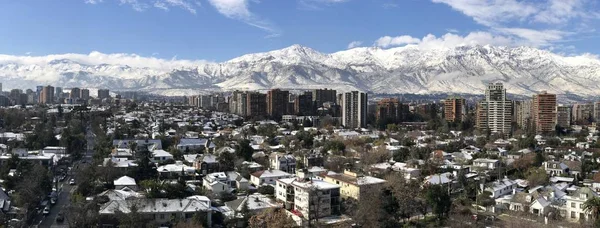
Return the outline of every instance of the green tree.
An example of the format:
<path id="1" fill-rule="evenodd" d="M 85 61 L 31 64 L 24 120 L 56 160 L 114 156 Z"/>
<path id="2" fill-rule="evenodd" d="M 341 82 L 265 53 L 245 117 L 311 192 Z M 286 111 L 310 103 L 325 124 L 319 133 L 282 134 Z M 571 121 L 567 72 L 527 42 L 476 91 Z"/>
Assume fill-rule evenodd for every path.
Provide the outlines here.
<path id="1" fill-rule="evenodd" d="M 429 185 L 426 190 L 426 200 L 429 205 L 432 209 L 433 213 L 437 215 L 439 221 L 440 220 L 447 216 L 450 211 L 452 202 L 449 193 L 448 195 L 448 191 L 445 186 L 439 185 Z"/>
<path id="2" fill-rule="evenodd" d="M 235 160 L 236 158 L 234 154 L 227 152 L 223 152 L 219 155 L 218 159 L 220 172 L 221 171 L 223 172 L 228 171 L 234 171 L 235 169 Z"/>
<path id="3" fill-rule="evenodd" d="M 235 153 L 238 157 L 242 158 L 246 161 L 251 161 L 252 159 L 252 155 L 254 151 L 250 144 L 250 141 L 246 139 L 244 139 L 237 142 L 239 143 L 235 146 Z"/>

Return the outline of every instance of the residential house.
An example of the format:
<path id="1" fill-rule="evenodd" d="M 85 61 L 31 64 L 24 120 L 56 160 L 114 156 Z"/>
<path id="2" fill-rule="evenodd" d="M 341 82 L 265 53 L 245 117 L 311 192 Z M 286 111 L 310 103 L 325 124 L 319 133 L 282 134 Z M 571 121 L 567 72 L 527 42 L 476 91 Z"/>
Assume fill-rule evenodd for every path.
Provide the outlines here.
<path id="1" fill-rule="evenodd" d="M 254 186 L 267 185 L 274 185 L 276 181 L 276 180 L 280 179 L 289 178 L 293 177 L 295 175 L 280 170 L 276 170 L 270 169 L 268 170 L 264 170 L 255 172 L 251 174 L 251 182 Z"/>
<path id="2" fill-rule="evenodd" d="M 123 200 L 114 200 L 102 205 L 99 211 L 99 215 L 110 216 L 114 216 L 118 213 L 130 213 L 132 208 L 135 207 L 138 214 L 146 221 L 151 221 L 163 226 L 167 226 L 171 225 L 176 221 L 184 221 L 192 219 L 197 213 L 201 213 L 205 214 L 209 228 L 212 223 L 212 217 L 210 201 L 207 197 L 201 196 L 193 196 L 183 199 L 156 199 L 134 198 Z M 113 225 L 114 220 L 100 221 L 102 227 L 105 227 Z"/>
<path id="3" fill-rule="evenodd" d="M 500 161 L 495 159 L 478 158 L 478 159 L 473 160 L 473 167 L 484 168 L 482 169 L 493 170 L 500 167 Z"/>
<path id="4" fill-rule="evenodd" d="M 190 151 L 197 150 L 206 150 L 206 152 L 212 152 L 216 146 L 215 145 L 212 141 L 207 139 L 201 138 L 182 138 L 184 139 L 180 139 L 180 141 L 176 146 L 177 149 L 181 151 L 186 151 L 186 150 Z"/>
<path id="5" fill-rule="evenodd" d="M 600 197 L 600 195 L 592 189 L 588 187 L 582 187 L 571 193 L 566 196 L 566 205 L 567 219 L 570 221 L 578 221 L 581 219 L 592 219 L 591 211 L 585 211 L 584 207 L 584 203 L 589 199 L 596 197 Z"/>
<path id="6" fill-rule="evenodd" d="M 213 173 L 219 171 L 219 166 L 218 157 L 215 155 L 207 153 L 203 153 L 205 154 L 198 155 L 195 160 L 194 163 L 194 167 L 199 171 L 201 175 L 205 175 L 211 173 Z"/>
<path id="7" fill-rule="evenodd" d="M 159 172 L 159 176 L 166 178 L 174 178 L 182 176 L 195 176 L 196 174 L 196 170 L 194 167 L 185 165 L 182 161 L 175 161 L 175 164 L 168 164 L 161 166 L 158 167 L 157 170 Z"/>
<path id="8" fill-rule="evenodd" d="M 558 176 L 569 173 L 569 168 L 566 164 L 562 162 L 552 161 L 546 161 L 542 163 L 542 166 L 545 170 L 547 174 L 554 176 Z"/>
<path id="9" fill-rule="evenodd" d="M 365 176 L 351 171 L 347 169 L 342 173 L 336 173 L 331 171 L 321 176 L 323 180 L 329 183 L 335 184 L 340 186 L 340 190 L 342 198 L 352 198 L 360 201 L 360 196 L 363 194 L 370 194 L 377 191 L 377 189 L 380 189 L 386 181 L 385 180 L 370 176 Z"/>
<path id="10" fill-rule="evenodd" d="M 173 160 L 174 158 L 172 154 L 164 150 L 160 149 L 157 149 L 152 151 L 153 156 L 152 156 L 151 160 L 155 163 L 161 163 L 169 160 Z"/>
<path id="11" fill-rule="evenodd" d="M 492 198 L 498 198 L 508 194 L 511 194 L 517 187 L 517 181 L 506 178 L 503 178 L 505 179 L 495 181 L 489 184 L 484 190 L 490 192 Z"/>
<path id="12" fill-rule="evenodd" d="M 203 187 L 208 190 L 212 191 L 213 193 L 230 192 L 236 189 L 240 190 L 244 190 L 248 189 L 249 183 L 247 179 L 242 177 L 239 173 L 231 171 L 229 172 L 221 172 L 211 173 L 207 175 L 203 178 Z"/>
<path id="13" fill-rule="evenodd" d="M 114 184 L 116 190 L 121 190 L 125 188 L 128 188 L 134 191 L 137 191 L 138 189 L 137 183 L 136 182 L 134 178 L 126 176 L 123 176 L 119 178 L 115 180 L 114 180 L 113 184 Z"/>
<path id="14" fill-rule="evenodd" d="M 269 155 L 269 160 L 270 166 L 272 169 L 276 169 L 281 170 L 285 172 L 291 173 L 295 173 L 296 171 L 296 159 L 293 155 L 289 154 L 284 154 L 276 152 L 274 152 Z"/>
<path id="15" fill-rule="evenodd" d="M 244 205 L 246 205 L 249 212 L 256 214 L 271 208 L 281 208 L 282 206 L 271 199 L 271 197 L 257 193 L 255 193 L 247 196 L 242 196 L 235 200 L 229 202 L 225 202 L 225 205 L 234 211 L 238 213 L 242 213 Z"/>

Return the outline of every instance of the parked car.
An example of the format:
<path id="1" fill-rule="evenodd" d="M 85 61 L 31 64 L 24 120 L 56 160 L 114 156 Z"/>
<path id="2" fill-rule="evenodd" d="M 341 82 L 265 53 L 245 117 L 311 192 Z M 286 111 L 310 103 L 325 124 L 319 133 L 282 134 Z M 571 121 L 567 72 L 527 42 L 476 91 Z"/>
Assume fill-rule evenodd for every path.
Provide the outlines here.
<path id="1" fill-rule="evenodd" d="M 44 215 L 48 215 L 50 212 L 50 206 L 46 206 L 43 211 L 42 214 Z"/>
<path id="2" fill-rule="evenodd" d="M 64 220 L 64 216 L 62 212 L 59 212 L 56 218 L 56 222 L 58 223 L 62 223 Z"/>
<path id="3" fill-rule="evenodd" d="M 76 184 L 74 179 L 72 179 L 69 181 L 69 185 L 75 185 Z"/>

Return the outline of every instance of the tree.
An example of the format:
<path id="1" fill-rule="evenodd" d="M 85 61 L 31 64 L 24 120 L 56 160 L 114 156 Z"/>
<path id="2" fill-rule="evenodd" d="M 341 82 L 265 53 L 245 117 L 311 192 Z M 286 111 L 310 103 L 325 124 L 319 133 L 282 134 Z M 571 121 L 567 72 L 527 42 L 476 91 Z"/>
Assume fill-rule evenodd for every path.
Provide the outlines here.
<path id="1" fill-rule="evenodd" d="M 287 215 L 284 209 L 278 208 L 273 209 L 268 209 L 258 214 L 251 217 L 249 223 L 249 228 L 291 228 L 298 227 L 294 220 Z"/>
<path id="2" fill-rule="evenodd" d="M 252 159 L 252 155 L 254 151 L 252 147 L 250 145 L 250 141 L 246 139 L 245 139 L 238 141 L 238 143 L 235 147 L 235 153 L 238 157 L 242 158 L 246 161 L 251 161 Z"/>
<path id="3" fill-rule="evenodd" d="M 218 158 L 219 166 L 220 171 L 224 172 L 227 171 L 234 171 L 235 169 L 235 160 L 236 158 L 234 154 L 230 153 L 225 151 L 220 154 Z"/>
<path id="4" fill-rule="evenodd" d="M 543 168 L 530 168 L 527 173 L 527 179 L 529 183 L 529 186 L 534 187 L 540 185 L 544 186 L 548 183 L 549 179 L 549 178 L 546 172 Z"/>
<path id="5" fill-rule="evenodd" d="M 133 202 L 129 207 L 130 212 L 128 213 L 116 212 L 119 223 L 119 227 L 127 228 L 131 228 L 146 227 L 148 223 L 149 220 L 144 218 L 142 214 L 138 212 L 138 209 L 137 202 Z"/>
<path id="6" fill-rule="evenodd" d="M 596 225 L 600 224 L 600 197 L 594 197 L 589 199 L 584 203 L 583 207 L 584 211 L 588 213 L 591 213 L 593 218 L 597 221 L 595 223 Z"/>
<path id="7" fill-rule="evenodd" d="M 139 181 L 150 179 L 155 179 L 158 173 L 154 164 L 151 159 L 152 157 L 152 152 L 149 151 L 147 146 L 145 145 L 140 146 L 134 145 L 135 151 L 135 157 L 138 157 L 136 162 L 137 166 L 131 169 L 131 176 L 135 179 Z"/>
<path id="8" fill-rule="evenodd" d="M 437 215 L 439 221 L 440 220 L 447 215 L 450 211 L 452 202 L 447 190 L 444 186 L 440 185 L 429 185 L 426 190 L 426 200 L 429 205 L 432 209 L 433 213 Z"/>

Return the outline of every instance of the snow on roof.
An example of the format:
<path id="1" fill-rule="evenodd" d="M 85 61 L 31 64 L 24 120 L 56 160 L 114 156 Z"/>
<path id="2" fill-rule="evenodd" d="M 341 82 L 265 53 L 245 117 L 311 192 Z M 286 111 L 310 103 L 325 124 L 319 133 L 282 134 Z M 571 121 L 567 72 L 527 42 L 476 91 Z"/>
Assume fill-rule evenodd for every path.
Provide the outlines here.
<path id="1" fill-rule="evenodd" d="M 196 170 L 195 167 L 185 165 L 178 161 L 177 160 L 175 164 L 169 164 L 161 166 L 158 167 L 158 171 L 161 172 L 181 172 L 182 170 L 188 172 L 193 172 Z"/>
<path id="2" fill-rule="evenodd" d="M 271 199 L 267 196 L 263 195 L 259 193 L 255 193 L 251 195 L 250 195 L 244 199 L 240 205 L 234 210 L 239 211 L 241 211 L 245 201 L 247 204 L 247 206 L 249 210 L 261 210 L 271 208 L 277 208 L 282 206 L 276 203 Z"/>
<path id="3" fill-rule="evenodd" d="M 273 170 L 267 170 L 259 171 L 252 173 L 253 176 L 261 178 L 277 177 L 286 176 L 291 176 L 293 175 L 286 172 L 279 170 L 275 169 Z"/>
<path id="4" fill-rule="evenodd" d="M 114 185 L 117 186 L 125 186 L 136 185 L 136 182 L 134 178 L 127 176 L 123 176 L 114 181 Z"/>
<path id="5" fill-rule="evenodd" d="M 106 203 L 100 210 L 100 214 L 113 214 L 118 211 L 125 213 L 130 213 L 132 206 L 136 206 L 139 213 L 173 213 L 182 212 L 186 213 L 189 212 L 206 211 L 210 210 L 210 203 L 195 199 L 128 199 L 126 200 L 116 200 Z"/>
<path id="6" fill-rule="evenodd" d="M 174 156 L 170 153 L 164 150 L 160 149 L 155 149 L 157 150 L 152 151 L 154 157 L 172 157 Z"/>
<path id="7" fill-rule="evenodd" d="M 305 189 L 312 188 L 314 187 L 320 190 L 323 190 L 340 188 L 340 186 L 336 184 L 332 184 L 318 179 L 314 179 L 310 179 L 310 181 L 294 181 L 293 180 L 292 185 Z"/>

